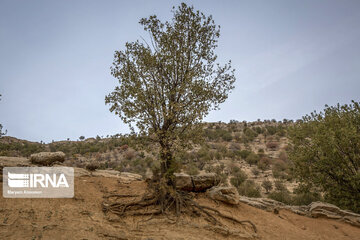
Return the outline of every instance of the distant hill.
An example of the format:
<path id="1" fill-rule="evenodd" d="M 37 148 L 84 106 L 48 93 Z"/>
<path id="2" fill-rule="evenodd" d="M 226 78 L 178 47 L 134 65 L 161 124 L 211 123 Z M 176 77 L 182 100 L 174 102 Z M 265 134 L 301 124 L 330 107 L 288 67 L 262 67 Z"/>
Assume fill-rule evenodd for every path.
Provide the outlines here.
<path id="1" fill-rule="evenodd" d="M 294 194 L 297 184 L 291 173 L 291 159 L 288 159 L 287 152 L 289 145 L 289 141 L 287 137 L 287 129 L 294 122 L 286 120 L 278 122 L 274 120 L 270 121 L 242 122 L 233 120 L 228 123 L 218 122 L 204 124 L 204 133 L 205 143 L 194 145 L 192 150 L 181 152 L 177 152 L 175 157 L 184 164 L 183 171 L 190 174 L 196 174 L 201 171 L 216 172 L 223 185 L 235 185 L 241 194 L 253 197 L 267 196 L 288 203 L 295 201 L 301 205 L 301 197 Z M 59 141 L 46 144 L 22 140 L 7 136 L 0 139 L 0 156 L 28 157 L 33 153 L 44 151 L 63 151 L 67 157 L 65 164 L 69 166 L 84 167 L 91 163 L 96 163 L 99 169 L 110 169 L 138 173 L 144 175 L 151 175 L 151 171 L 159 167 L 156 146 L 145 137 L 130 135 L 122 135 L 118 134 L 107 138 L 89 138 L 83 141 Z M 312 198 L 303 203 L 307 204 Z"/>

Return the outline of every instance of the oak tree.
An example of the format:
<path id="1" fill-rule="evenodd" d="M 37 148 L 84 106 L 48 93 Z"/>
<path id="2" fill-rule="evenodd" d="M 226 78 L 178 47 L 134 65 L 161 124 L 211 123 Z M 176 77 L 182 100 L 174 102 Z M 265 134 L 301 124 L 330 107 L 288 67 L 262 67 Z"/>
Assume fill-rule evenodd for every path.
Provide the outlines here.
<path id="1" fill-rule="evenodd" d="M 160 150 L 161 172 L 161 177 L 170 181 L 174 172 L 178 170 L 174 157 L 174 151 L 178 148 L 187 146 L 197 136 L 201 128 L 200 124 L 203 118 L 212 110 L 218 109 L 220 104 L 226 100 L 230 91 L 234 88 L 235 75 L 230 61 L 222 66 L 217 61 L 217 56 L 214 51 L 217 46 L 218 39 L 220 35 L 220 27 L 215 24 L 212 16 L 206 16 L 199 11 L 195 11 L 193 7 L 183 3 L 172 10 L 173 16 L 171 20 L 163 22 L 155 15 L 139 20 L 144 30 L 149 34 L 149 38 L 126 43 L 123 50 L 115 51 L 113 64 L 111 68 L 111 73 L 118 81 L 118 85 L 105 99 L 106 104 L 110 104 L 110 111 L 120 116 L 123 121 L 132 127 L 136 126 L 140 133 L 144 133 L 151 137 L 158 145 Z"/>

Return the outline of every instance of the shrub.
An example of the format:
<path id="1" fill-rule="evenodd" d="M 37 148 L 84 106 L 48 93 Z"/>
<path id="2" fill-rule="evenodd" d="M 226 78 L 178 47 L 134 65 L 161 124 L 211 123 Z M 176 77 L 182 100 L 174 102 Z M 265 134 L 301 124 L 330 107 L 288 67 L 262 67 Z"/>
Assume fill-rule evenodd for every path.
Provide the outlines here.
<path id="1" fill-rule="evenodd" d="M 246 159 L 247 157 L 251 152 L 252 151 L 246 150 L 242 150 L 236 153 L 243 159 Z"/>
<path id="2" fill-rule="evenodd" d="M 290 195 L 288 191 L 276 191 L 272 192 L 267 196 L 271 199 L 287 204 L 291 204 L 292 202 L 291 196 Z"/>
<path id="3" fill-rule="evenodd" d="M 255 153 L 251 153 L 246 157 L 245 161 L 246 159 L 246 162 L 250 164 L 250 166 L 254 164 L 257 164 L 259 160 L 260 157 L 256 154 Z"/>
<path id="4" fill-rule="evenodd" d="M 259 150 L 258 148 L 258 154 L 264 154 L 265 150 L 264 152 L 264 149 L 260 148 Z"/>
<path id="5" fill-rule="evenodd" d="M 233 175 L 240 172 L 241 170 L 238 166 L 234 166 L 234 165 L 230 167 L 230 171 L 232 175 Z"/>
<path id="6" fill-rule="evenodd" d="M 288 191 L 283 182 L 278 180 L 276 180 L 274 186 L 275 184 L 275 189 L 278 191 Z"/>
<path id="7" fill-rule="evenodd" d="M 257 134 L 262 134 L 264 132 L 263 128 L 259 127 L 257 127 L 256 126 L 255 131 Z"/>
<path id="8" fill-rule="evenodd" d="M 273 175 L 275 178 L 284 179 L 288 179 L 290 180 L 288 172 L 289 170 L 288 165 L 284 162 L 282 160 L 278 159 L 279 160 L 275 161 L 272 167 L 272 171 Z"/>
<path id="9" fill-rule="evenodd" d="M 257 167 L 253 167 L 255 168 L 251 168 L 253 169 L 251 170 L 254 176 L 258 176 L 260 172 L 258 168 Z"/>
<path id="10" fill-rule="evenodd" d="M 132 160 L 135 156 L 135 151 L 131 150 L 127 151 L 124 153 L 124 155 L 125 159 L 128 160 Z"/>
<path id="11" fill-rule="evenodd" d="M 228 142 L 232 141 L 233 137 L 232 137 L 231 133 L 226 131 L 227 132 L 223 134 L 222 137 L 223 140 Z"/>
<path id="12" fill-rule="evenodd" d="M 197 159 L 201 161 L 202 162 L 207 162 L 211 160 L 212 159 L 209 153 L 210 153 L 208 148 L 206 147 L 201 147 L 196 154 Z"/>
<path id="13" fill-rule="evenodd" d="M 236 150 L 241 150 L 241 148 L 240 144 L 236 143 L 231 143 L 230 145 L 230 149 L 235 151 Z"/>
<path id="14" fill-rule="evenodd" d="M 186 173 L 190 175 L 195 175 L 199 174 L 199 170 L 195 164 L 191 164 L 187 166 Z"/>
<path id="15" fill-rule="evenodd" d="M 316 192 L 317 193 L 311 192 L 310 191 L 308 192 L 296 193 L 292 200 L 292 204 L 295 205 L 308 205 L 313 202 L 319 201 L 323 201 L 323 200 L 320 194 Z"/>
<path id="16" fill-rule="evenodd" d="M 89 163 L 86 165 L 86 169 L 90 171 L 94 171 L 100 167 L 100 165 L 98 163 L 92 162 L 93 163 Z"/>
<path id="17" fill-rule="evenodd" d="M 269 125 L 265 127 L 268 135 L 272 135 L 276 134 L 277 130 L 278 129 L 274 126 L 269 126 Z"/>
<path id="18" fill-rule="evenodd" d="M 249 128 L 245 128 L 243 131 L 244 135 L 246 138 L 246 140 L 251 142 L 252 141 L 256 138 L 254 137 L 257 137 L 258 133 L 254 132 L 253 130 Z"/>
<path id="19" fill-rule="evenodd" d="M 286 131 L 283 127 L 279 126 L 276 134 L 280 137 L 284 137 L 286 135 Z"/>
<path id="20" fill-rule="evenodd" d="M 267 157 L 261 157 L 263 158 L 259 158 L 261 159 L 259 160 L 257 165 L 260 170 L 264 171 L 268 169 L 269 169 L 270 165 L 270 159 Z"/>
<path id="21" fill-rule="evenodd" d="M 227 180 L 228 176 L 224 172 L 225 167 L 224 164 L 219 164 L 221 165 L 216 166 L 213 170 L 215 173 L 220 182 L 221 183 L 227 185 Z"/>
<path id="22" fill-rule="evenodd" d="M 222 156 L 220 152 L 216 152 L 215 154 L 215 158 L 218 160 L 221 160 L 222 158 Z"/>
<path id="23" fill-rule="evenodd" d="M 247 177 L 246 173 L 239 169 L 239 171 L 235 173 L 231 179 L 230 180 L 231 184 L 236 187 L 239 187 L 247 178 Z"/>
<path id="24" fill-rule="evenodd" d="M 266 193 L 270 193 L 268 192 L 271 191 L 273 187 L 272 182 L 266 179 L 266 180 L 263 181 L 261 185 L 266 191 Z"/>
<path id="25" fill-rule="evenodd" d="M 238 191 L 240 195 L 251 197 L 261 197 L 260 191 L 260 187 L 253 181 L 251 180 L 247 180 L 241 184 L 238 188 Z"/>

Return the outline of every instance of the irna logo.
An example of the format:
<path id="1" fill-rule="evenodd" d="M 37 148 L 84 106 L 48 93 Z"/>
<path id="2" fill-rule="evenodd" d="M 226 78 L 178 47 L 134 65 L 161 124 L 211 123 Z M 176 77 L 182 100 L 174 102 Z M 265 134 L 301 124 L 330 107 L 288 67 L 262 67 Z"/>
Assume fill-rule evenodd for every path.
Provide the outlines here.
<path id="1" fill-rule="evenodd" d="M 10 187 L 19 188 L 23 188 L 27 187 L 34 188 L 41 187 L 46 188 L 50 186 L 53 187 L 57 188 L 62 187 L 69 187 L 68 181 L 67 180 L 64 174 L 62 173 L 58 175 L 54 173 L 50 175 L 51 174 L 40 174 L 42 173 L 35 174 L 29 173 L 31 174 L 12 173 L 8 172 L 8 186 Z"/>
<path id="2" fill-rule="evenodd" d="M 70 167 L 3 167 L 3 196 L 6 198 L 72 198 L 74 195 L 74 169 Z"/>

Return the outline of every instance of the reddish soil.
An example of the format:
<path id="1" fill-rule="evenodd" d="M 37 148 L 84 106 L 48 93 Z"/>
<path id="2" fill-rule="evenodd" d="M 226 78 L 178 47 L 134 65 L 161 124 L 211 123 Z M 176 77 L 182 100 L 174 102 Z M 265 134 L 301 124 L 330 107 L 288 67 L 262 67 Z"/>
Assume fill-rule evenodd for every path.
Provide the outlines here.
<path id="1" fill-rule="evenodd" d="M 223 220 L 222 221 L 233 234 L 229 234 L 222 228 L 215 228 L 202 218 L 183 216 L 179 221 L 175 222 L 164 216 L 152 217 L 131 217 L 121 218 L 103 213 L 101 205 L 104 200 L 103 195 L 115 192 L 125 194 L 143 194 L 146 188 L 146 183 L 138 181 L 127 184 L 120 184 L 116 178 L 94 177 L 80 177 L 75 180 L 75 197 L 71 199 L 4 199 L 1 195 L 0 202 L 0 239 L 149 239 L 185 239 L 272 239 L 307 240 L 312 239 L 321 240 L 360 239 L 360 228 L 355 227 L 348 224 L 328 219 L 318 219 L 301 216 L 282 209 L 278 214 L 268 212 L 243 204 L 232 206 L 217 203 L 206 198 L 205 194 L 198 194 L 195 198 L 200 204 L 213 207 L 225 214 L 233 216 L 240 220 L 251 220 L 257 227 L 256 235 L 251 228 Z"/>

